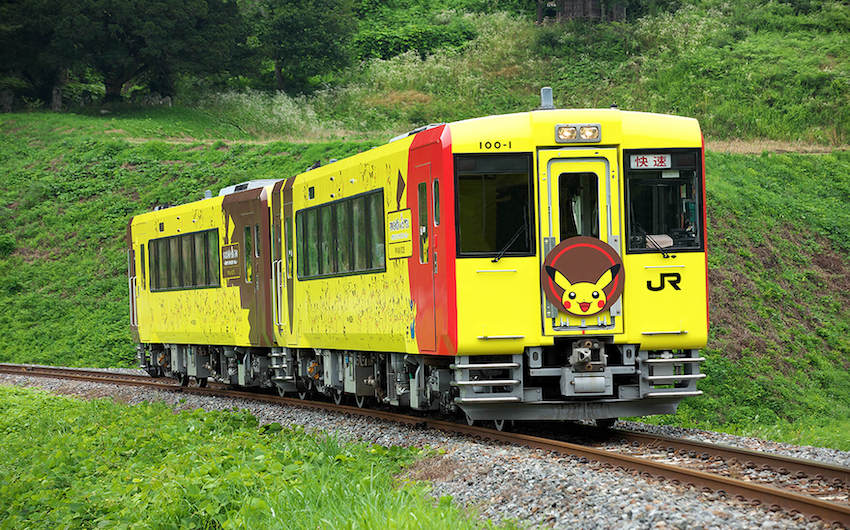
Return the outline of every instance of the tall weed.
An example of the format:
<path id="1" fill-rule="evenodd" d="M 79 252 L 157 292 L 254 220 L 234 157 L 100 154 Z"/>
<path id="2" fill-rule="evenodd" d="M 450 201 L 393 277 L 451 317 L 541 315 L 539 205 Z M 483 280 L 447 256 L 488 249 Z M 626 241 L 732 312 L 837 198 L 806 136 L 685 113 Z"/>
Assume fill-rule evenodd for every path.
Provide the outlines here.
<path id="1" fill-rule="evenodd" d="M 304 96 L 290 96 L 281 91 L 271 94 L 248 89 L 242 92 L 211 93 L 196 103 L 201 110 L 214 114 L 220 119 L 225 121 L 256 138 L 279 138 L 283 139 L 308 138 L 319 139 L 327 136 L 329 132 L 338 129 L 338 124 L 330 120 L 320 118 L 309 99 Z"/>

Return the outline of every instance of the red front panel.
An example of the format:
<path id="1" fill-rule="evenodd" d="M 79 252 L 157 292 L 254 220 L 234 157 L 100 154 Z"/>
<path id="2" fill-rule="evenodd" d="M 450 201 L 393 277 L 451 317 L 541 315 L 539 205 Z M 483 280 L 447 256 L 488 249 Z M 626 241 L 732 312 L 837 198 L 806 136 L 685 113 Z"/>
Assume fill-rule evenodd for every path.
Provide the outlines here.
<path id="1" fill-rule="evenodd" d="M 444 125 L 417 134 L 411 144 L 408 165 L 407 207 L 411 209 L 413 229 L 413 255 L 407 260 L 412 297 L 417 308 L 414 332 L 420 351 L 424 353 L 457 354 L 457 315 L 455 273 L 455 242 L 454 183 L 450 133 L 448 127 Z"/>

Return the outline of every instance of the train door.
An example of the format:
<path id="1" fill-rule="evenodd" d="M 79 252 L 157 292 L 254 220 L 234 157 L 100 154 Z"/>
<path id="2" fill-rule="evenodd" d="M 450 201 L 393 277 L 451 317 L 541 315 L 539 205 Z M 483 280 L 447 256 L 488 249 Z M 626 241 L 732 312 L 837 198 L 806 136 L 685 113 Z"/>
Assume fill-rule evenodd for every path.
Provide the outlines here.
<path id="1" fill-rule="evenodd" d="M 436 322 L 435 277 L 438 272 L 437 260 L 438 236 L 435 214 L 438 197 L 434 193 L 437 180 L 433 178 L 431 162 L 414 163 L 409 178 L 409 194 L 413 194 L 412 209 L 412 216 L 415 226 L 414 252 L 410 259 L 411 267 L 411 290 L 417 305 L 417 314 L 415 332 L 416 338 L 421 350 L 428 351 L 436 351 Z"/>
<path id="2" fill-rule="evenodd" d="M 621 254 L 621 235 L 618 158 L 616 149 L 566 148 L 540 151 L 538 159 L 538 183 L 540 222 L 541 261 L 563 241 L 573 238 L 586 237 L 604 242 L 617 254 L 611 262 L 618 261 Z M 604 310 L 586 317 L 566 313 L 560 310 L 544 296 L 542 300 L 544 333 L 548 335 L 599 333 L 623 333 L 622 299 L 618 299 Z M 597 279 L 581 279 L 592 282 Z"/>
<path id="3" fill-rule="evenodd" d="M 274 341 L 270 266 L 271 262 L 269 209 L 265 188 L 258 188 L 226 195 L 222 203 L 228 224 L 232 223 L 233 228 L 227 227 L 227 237 L 222 252 L 229 248 L 236 250 L 239 256 L 238 266 L 225 270 L 228 287 L 240 287 L 240 300 L 242 309 L 248 309 L 249 336 L 247 341 L 252 345 L 271 345 Z"/>
<path id="4" fill-rule="evenodd" d="M 293 206 L 293 191 L 294 177 L 285 180 L 282 193 L 283 207 L 283 243 L 282 247 L 283 253 L 283 272 L 285 287 L 285 297 L 286 313 L 288 321 L 287 345 L 294 346 L 297 342 L 297 328 L 294 324 L 295 318 L 295 259 L 302 259 L 295 255 L 295 214 Z"/>
<path id="5" fill-rule="evenodd" d="M 277 338 L 284 334 L 284 330 L 288 331 L 288 309 L 285 301 L 287 284 L 284 257 L 286 253 L 283 247 L 284 239 L 284 228 L 282 212 L 282 194 L 283 180 L 275 184 L 272 194 L 271 219 L 271 270 L 272 292 L 272 314 Z M 283 340 L 275 340 L 280 344 Z"/>
<path id="6" fill-rule="evenodd" d="M 136 271 L 135 252 L 132 247 L 127 251 L 128 265 L 128 280 L 129 302 L 129 311 L 131 331 L 136 337 L 138 334 L 138 292 Z"/>

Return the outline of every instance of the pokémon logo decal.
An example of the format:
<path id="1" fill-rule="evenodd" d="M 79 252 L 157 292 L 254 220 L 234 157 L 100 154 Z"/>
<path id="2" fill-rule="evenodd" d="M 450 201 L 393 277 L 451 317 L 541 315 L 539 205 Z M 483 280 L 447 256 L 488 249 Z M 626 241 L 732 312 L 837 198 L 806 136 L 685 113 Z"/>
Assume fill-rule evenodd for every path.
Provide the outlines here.
<path id="1" fill-rule="evenodd" d="M 577 317 L 583 317 L 595 315 L 608 309 L 622 295 L 625 278 L 625 274 L 621 258 L 613 248 L 601 240 L 589 237 L 580 236 L 564 240 L 549 252 L 544 261 L 541 277 L 544 292 L 548 300 L 559 310 Z"/>

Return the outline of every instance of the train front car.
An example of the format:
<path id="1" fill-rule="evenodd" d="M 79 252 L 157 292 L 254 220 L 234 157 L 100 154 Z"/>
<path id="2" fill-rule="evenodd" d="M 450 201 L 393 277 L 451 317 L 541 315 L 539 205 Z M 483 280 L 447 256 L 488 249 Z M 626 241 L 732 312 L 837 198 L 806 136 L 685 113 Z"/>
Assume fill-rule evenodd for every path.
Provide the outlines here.
<path id="1" fill-rule="evenodd" d="M 702 393 L 695 386 L 701 375 L 698 349 L 707 344 L 707 307 L 703 142 L 698 124 L 694 119 L 614 110 L 548 110 L 471 120 L 450 124 L 456 202 L 457 356 L 451 368 L 457 395 L 453 399 L 470 420 L 591 420 L 604 424 L 618 417 L 673 413 L 681 399 Z"/>

